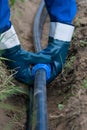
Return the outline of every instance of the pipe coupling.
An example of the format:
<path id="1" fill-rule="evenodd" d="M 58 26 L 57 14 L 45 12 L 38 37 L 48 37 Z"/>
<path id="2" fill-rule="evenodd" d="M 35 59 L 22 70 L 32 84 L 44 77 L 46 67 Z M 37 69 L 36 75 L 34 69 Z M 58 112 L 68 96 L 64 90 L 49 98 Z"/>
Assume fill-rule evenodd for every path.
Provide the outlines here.
<path id="1" fill-rule="evenodd" d="M 32 71 L 32 76 L 35 77 L 36 72 L 40 69 L 44 69 L 46 72 L 46 80 L 49 80 L 51 76 L 51 65 L 49 64 L 35 64 L 37 65 L 33 66 Z"/>

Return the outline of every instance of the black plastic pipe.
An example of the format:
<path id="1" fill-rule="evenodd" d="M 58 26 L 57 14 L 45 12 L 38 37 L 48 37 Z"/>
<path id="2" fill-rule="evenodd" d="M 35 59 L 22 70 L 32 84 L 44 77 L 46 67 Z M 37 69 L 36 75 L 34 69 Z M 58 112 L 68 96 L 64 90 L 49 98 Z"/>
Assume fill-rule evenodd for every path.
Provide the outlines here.
<path id="1" fill-rule="evenodd" d="M 26 129 L 27 130 L 32 130 L 32 126 L 33 114 L 33 97 L 34 91 L 33 86 L 29 86 L 29 96 L 28 103 L 27 116 Z"/>
<path id="2" fill-rule="evenodd" d="M 45 6 L 44 0 L 42 0 L 42 1 L 37 11 L 34 22 L 34 28 L 33 32 L 34 36 L 33 35 L 34 39 L 34 44 L 36 52 L 38 52 L 42 50 L 42 45 L 41 40 L 43 28 L 43 26 L 45 22 L 47 16 L 47 12 Z"/>
<path id="3" fill-rule="evenodd" d="M 44 70 L 40 69 L 36 74 L 35 78 L 34 89 L 31 85 L 31 87 L 29 87 L 29 93 L 30 93 L 29 97 L 29 101 L 27 115 L 27 119 L 26 130 L 46 130 L 48 129 L 48 125 L 47 121 L 48 123 L 47 114 L 47 105 L 46 101 L 47 103 L 46 90 L 46 72 Z M 47 13 L 45 6 L 44 1 L 42 1 L 38 10 L 36 16 L 34 23 L 34 38 L 35 48 L 36 52 L 40 51 L 42 49 L 41 44 L 41 40 L 43 28 L 44 24 L 46 19 Z M 42 92 L 37 94 L 36 94 L 39 89 Z M 34 115 L 33 112 L 33 105 L 34 107 Z M 34 105 L 33 102 L 33 97 L 34 99 Z M 38 90 L 37 88 L 38 86 Z"/>
<path id="4" fill-rule="evenodd" d="M 47 101 L 46 86 L 46 71 L 44 69 L 40 69 L 36 72 L 35 76 L 34 89 L 34 113 L 33 117 L 34 115 L 33 128 L 35 130 L 48 130 L 48 121 L 47 106 Z M 42 1 L 36 15 L 34 23 L 34 40 L 36 53 L 37 52 L 42 50 L 41 42 L 42 28 L 46 18 L 46 14 L 47 14 L 45 11 L 45 15 L 42 16 L 44 17 L 41 24 L 40 23 L 42 14 L 44 7 L 45 6 L 44 1 Z"/>
<path id="5" fill-rule="evenodd" d="M 36 73 L 35 79 L 34 92 L 34 125 L 33 123 L 34 130 L 48 130 L 48 126 L 47 111 L 47 105 L 46 90 L 46 73 L 43 69 L 39 69 Z"/>

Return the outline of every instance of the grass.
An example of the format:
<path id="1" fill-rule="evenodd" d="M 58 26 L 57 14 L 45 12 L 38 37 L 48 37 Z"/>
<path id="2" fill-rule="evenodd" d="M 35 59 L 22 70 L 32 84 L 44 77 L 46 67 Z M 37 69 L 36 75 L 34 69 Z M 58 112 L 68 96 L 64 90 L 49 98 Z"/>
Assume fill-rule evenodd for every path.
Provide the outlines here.
<path id="1" fill-rule="evenodd" d="M 87 45 L 87 41 L 83 40 L 85 41 L 81 40 L 80 41 L 80 47 L 86 47 Z"/>
<path id="2" fill-rule="evenodd" d="M 58 104 L 58 108 L 60 111 L 64 109 L 64 105 L 62 104 Z"/>
<path id="3" fill-rule="evenodd" d="M 87 79 L 85 79 L 82 84 L 82 88 L 87 89 Z"/>
<path id="4" fill-rule="evenodd" d="M 9 0 L 11 6 L 13 6 L 15 4 L 16 0 Z M 24 0 L 19 0 L 22 2 L 24 2 Z"/>
<path id="5" fill-rule="evenodd" d="M 75 56 L 71 56 L 68 60 L 65 65 L 65 69 L 68 70 L 72 69 L 73 64 L 76 58 Z"/>
<path id="6" fill-rule="evenodd" d="M 81 25 L 80 21 L 80 17 L 76 17 L 74 21 L 75 27 L 80 27 Z"/>
<path id="7" fill-rule="evenodd" d="M 6 99 L 10 96 L 20 93 L 20 94 L 24 94 L 28 95 L 27 91 L 22 87 L 20 86 L 16 86 L 13 82 L 13 75 L 8 75 L 6 69 L 5 70 L 5 65 L 3 64 L 1 60 L 0 61 L 0 99 L 1 101 Z"/>

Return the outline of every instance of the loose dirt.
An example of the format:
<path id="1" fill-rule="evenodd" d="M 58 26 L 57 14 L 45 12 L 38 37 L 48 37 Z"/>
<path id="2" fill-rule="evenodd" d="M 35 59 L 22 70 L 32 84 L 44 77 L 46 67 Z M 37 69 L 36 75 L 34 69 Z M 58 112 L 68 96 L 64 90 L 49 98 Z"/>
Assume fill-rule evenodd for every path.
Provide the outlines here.
<path id="1" fill-rule="evenodd" d="M 74 21 L 75 26 L 75 30 L 72 41 L 65 67 L 64 68 L 61 73 L 51 84 L 47 86 L 47 94 L 48 100 L 47 98 L 48 106 L 48 112 L 49 126 L 49 130 L 87 130 L 87 0 L 79 0 L 77 1 L 78 9 L 77 15 Z M 38 7 L 40 2 L 40 0 L 26 0 L 24 1 L 26 2 L 22 3 L 18 0 L 15 5 L 11 10 L 12 22 L 16 30 L 23 47 L 27 50 L 30 51 L 34 51 L 33 40 L 33 34 L 32 34 L 34 18 Z M 14 106 L 14 109 L 10 110 L 2 109 L 0 109 L 0 130 L 25 130 L 26 128 L 26 112 L 27 102 L 27 98 L 24 94 L 23 96 L 18 95 L 7 99 L 5 102 L 9 104 Z M 42 37 L 43 46 L 46 45 L 49 27 L 49 18 L 47 18 L 44 28 L 43 33 L 43 39 Z M 25 87 L 28 87 L 15 81 L 16 84 Z M 13 124 L 12 126 L 10 125 Z"/>

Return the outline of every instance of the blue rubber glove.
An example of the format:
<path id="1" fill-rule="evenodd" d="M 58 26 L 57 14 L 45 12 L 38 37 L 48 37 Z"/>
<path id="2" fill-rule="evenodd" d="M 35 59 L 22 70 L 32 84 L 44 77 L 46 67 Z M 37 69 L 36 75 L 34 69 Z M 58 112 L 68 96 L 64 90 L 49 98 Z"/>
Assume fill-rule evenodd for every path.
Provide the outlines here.
<path id="1" fill-rule="evenodd" d="M 52 39 L 54 38 L 49 38 L 49 43 L 47 47 L 47 48 L 40 52 L 38 52 L 42 55 L 44 55 L 44 57 L 50 57 L 51 61 L 50 59 L 51 71 L 51 78 L 50 76 L 49 80 L 47 80 L 48 83 L 55 79 L 55 78 L 61 71 L 63 67 L 67 57 L 68 51 L 70 44 L 70 42 L 66 42 L 58 40 Z"/>
<path id="2" fill-rule="evenodd" d="M 5 50 L 3 54 L 1 55 L 5 58 L 9 60 L 5 60 L 6 66 L 7 64 L 8 69 L 12 69 L 15 70 L 14 76 L 17 80 L 22 82 L 26 84 L 32 84 L 33 82 L 31 72 L 29 64 L 30 65 L 29 59 L 28 55 L 29 57 L 29 53 L 21 48 L 21 46 L 18 46 L 14 47 L 10 49 Z"/>

